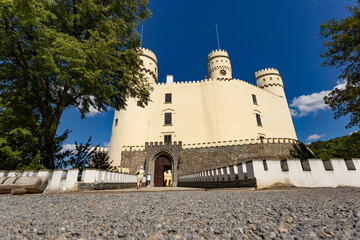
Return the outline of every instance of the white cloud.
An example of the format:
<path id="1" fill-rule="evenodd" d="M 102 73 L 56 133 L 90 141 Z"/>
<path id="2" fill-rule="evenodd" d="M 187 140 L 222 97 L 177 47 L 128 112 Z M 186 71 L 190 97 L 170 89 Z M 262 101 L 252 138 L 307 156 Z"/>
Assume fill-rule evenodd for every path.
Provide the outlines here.
<path id="1" fill-rule="evenodd" d="M 326 134 L 318 135 L 320 134 L 315 134 L 308 136 L 309 137 L 305 140 L 307 141 L 311 141 L 319 139 L 326 136 Z"/>
<path id="2" fill-rule="evenodd" d="M 61 152 L 62 151 L 70 150 L 74 151 L 75 149 L 75 144 L 67 144 L 63 145 Z"/>
<path id="3" fill-rule="evenodd" d="M 85 115 L 87 116 L 85 117 L 92 117 L 97 115 L 101 113 L 101 112 L 95 109 L 94 107 L 90 106 L 89 109 L 89 113 Z"/>
<path id="4" fill-rule="evenodd" d="M 290 112 L 293 117 L 302 117 L 307 115 L 311 113 L 316 113 L 320 110 L 325 110 L 330 109 L 325 103 L 323 98 L 329 94 L 332 90 L 328 90 L 326 91 L 322 91 L 317 93 L 313 93 L 309 95 L 304 95 L 297 97 L 295 97 L 290 105 Z M 344 89 L 345 89 L 346 83 L 346 81 L 338 81 L 336 86 L 333 88 Z"/>
<path id="5" fill-rule="evenodd" d="M 89 106 L 89 113 L 85 115 L 87 116 L 85 117 L 93 117 L 101 113 L 101 111 L 99 111 L 92 106 Z M 94 97 L 92 96 L 90 96 L 90 100 L 93 101 L 94 101 Z M 82 103 L 80 103 L 80 108 L 82 105 Z"/>

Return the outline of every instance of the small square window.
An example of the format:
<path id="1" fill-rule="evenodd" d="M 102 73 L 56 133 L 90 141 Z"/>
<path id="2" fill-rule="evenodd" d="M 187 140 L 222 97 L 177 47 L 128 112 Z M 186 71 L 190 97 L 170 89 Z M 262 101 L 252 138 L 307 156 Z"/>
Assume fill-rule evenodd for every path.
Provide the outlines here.
<path id="1" fill-rule="evenodd" d="M 115 119 L 115 126 L 119 125 L 118 124 L 118 119 Z"/>
<path id="2" fill-rule="evenodd" d="M 260 114 L 257 114 L 256 112 L 256 116 L 257 124 L 258 126 L 262 126 L 262 123 Z"/>
<path id="3" fill-rule="evenodd" d="M 252 94 L 253 103 L 257 105 L 257 100 L 256 95 Z"/>
<path id="4" fill-rule="evenodd" d="M 171 144 L 171 135 L 164 135 L 164 144 L 167 145 Z"/>
<path id="5" fill-rule="evenodd" d="M 171 103 L 172 101 L 172 94 L 170 93 L 166 93 L 165 96 L 165 103 Z"/>
<path id="6" fill-rule="evenodd" d="M 172 124 L 172 113 L 165 113 L 164 117 L 165 117 L 164 121 L 165 125 L 169 125 Z"/>
<path id="7" fill-rule="evenodd" d="M 288 164 L 287 165 L 287 160 L 281 160 L 280 162 L 281 170 L 284 171 L 289 171 Z"/>
<path id="8" fill-rule="evenodd" d="M 141 101 L 137 101 L 137 106 L 142 107 L 144 107 L 143 103 Z"/>

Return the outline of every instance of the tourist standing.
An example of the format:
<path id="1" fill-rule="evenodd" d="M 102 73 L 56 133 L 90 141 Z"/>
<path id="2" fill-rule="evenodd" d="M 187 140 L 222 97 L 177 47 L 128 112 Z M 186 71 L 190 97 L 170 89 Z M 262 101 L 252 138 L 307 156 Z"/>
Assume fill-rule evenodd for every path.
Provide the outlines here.
<path id="1" fill-rule="evenodd" d="M 144 177 L 145 173 L 144 168 L 143 166 L 140 166 L 139 171 L 138 169 L 136 173 L 137 175 L 137 189 L 141 189 L 142 181 Z"/>

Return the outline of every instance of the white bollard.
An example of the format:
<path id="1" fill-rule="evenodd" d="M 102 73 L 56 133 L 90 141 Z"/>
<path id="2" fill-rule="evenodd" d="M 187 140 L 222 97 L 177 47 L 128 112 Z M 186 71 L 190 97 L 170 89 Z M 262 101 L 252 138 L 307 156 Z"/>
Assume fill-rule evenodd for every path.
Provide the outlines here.
<path id="1" fill-rule="evenodd" d="M 68 170 L 65 182 L 65 191 L 77 191 L 77 187 L 78 179 L 79 169 L 76 168 Z"/>
<path id="2" fill-rule="evenodd" d="M 66 177 L 67 171 L 68 170 L 54 170 L 52 177 L 49 183 L 49 184 L 45 190 L 45 192 L 60 192 L 62 189 L 63 191 L 63 186 L 61 186 L 62 180 Z"/>
<path id="3" fill-rule="evenodd" d="M 43 182 L 48 180 L 51 179 L 51 178 L 53 174 L 53 170 L 39 170 L 37 174 L 37 176 L 41 178 Z"/>
<path id="4" fill-rule="evenodd" d="M 81 181 L 85 183 L 94 183 L 96 180 L 97 170 L 95 169 L 84 169 L 82 173 L 82 176 Z"/>

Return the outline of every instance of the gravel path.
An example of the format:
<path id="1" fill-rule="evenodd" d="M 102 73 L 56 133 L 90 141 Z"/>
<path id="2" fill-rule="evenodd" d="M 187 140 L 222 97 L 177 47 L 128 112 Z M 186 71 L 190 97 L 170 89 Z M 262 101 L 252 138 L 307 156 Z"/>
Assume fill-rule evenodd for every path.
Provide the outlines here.
<path id="1" fill-rule="evenodd" d="M 325 238 L 346 239 L 360 239 L 360 188 L 339 188 L 337 189 L 297 189 L 246 191 L 242 190 L 187 191 L 173 192 L 149 192 L 93 194 L 52 194 L 16 196 L 8 195 L 0 197 L 0 239 L 115 239 L 119 238 L 130 239 L 270 239 L 321 239 Z"/>

